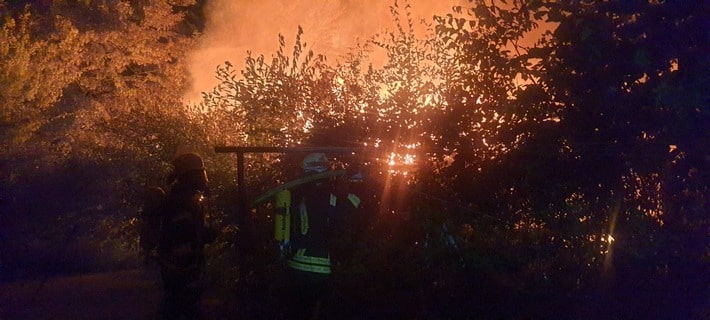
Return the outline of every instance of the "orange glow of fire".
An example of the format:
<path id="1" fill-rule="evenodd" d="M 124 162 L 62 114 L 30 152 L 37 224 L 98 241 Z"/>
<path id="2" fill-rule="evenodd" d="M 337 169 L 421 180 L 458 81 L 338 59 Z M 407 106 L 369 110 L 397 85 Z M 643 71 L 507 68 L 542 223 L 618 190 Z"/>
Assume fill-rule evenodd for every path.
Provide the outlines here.
<path id="1" fill-rule="evenodd" d="M 268 58 L 278 50 L 278 34 L 284 35 L 286 42 L 286 48 L 292 48 L 294 37 L 300 25 L 304 31 L 303 39 L 308 49 L 327 56 L 329 62 L 338 63 L 355 46 L 378 33 L 395 29 L 390 8 L 394 1 L 318 1 L 314 0 L 296 1 L 266 0 L 259 1 L 243 0 L 212 0 L 206 11 L 207 23 L 204 31 L 200 38 L 200 47 L 192 54 L 190 70 L 192 77 L 192 88 L 184 94 L 186 102 L 199 101 L 201 92 L 209 92 L 217 83 L 214 74 L 215 67 L 229 61 L 240 71 L 243 67 L 243 62 L 248 50 L 255 55 L 263 55 Z M 419 0 L 408 0 L 413 18 L 430 20 L 433 15 L 444 15 L 451 12 L 452 6 L 469 4 L 467 0 L 443 0 L 439 1 Z M 415 32 L 420 34 L 426 32 L 424 26 L 415 25 Z M 385 59 L 385 55 L 379 55 L 380 61 L 373 61 L 373 65 L 380 65 Z M 400 1 L 399 6 L 403 8 L 404 2 Z"/>

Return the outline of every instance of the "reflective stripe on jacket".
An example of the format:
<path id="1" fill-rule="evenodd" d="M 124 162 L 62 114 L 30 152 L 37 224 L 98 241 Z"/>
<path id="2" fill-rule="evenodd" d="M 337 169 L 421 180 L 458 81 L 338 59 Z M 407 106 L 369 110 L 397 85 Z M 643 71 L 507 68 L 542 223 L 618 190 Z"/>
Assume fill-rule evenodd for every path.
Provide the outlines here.
<path id="1" fill-rule="evenodd" d="M 328 240 L 327 235 L 329 229 L 333 227 L 330 220 L 332 214 L 337 214 L 335 210 L 338 205 L 338 198 L 332 194 L 323 194 L 318 198 L 310 197 L 310 206 L 306 206 L 306 201 L 301 200 L 298 206 L 298 223 L 295 223 L 298 233 L 298 237 L 294 238 L 292 243 L 296 252 L 287 262 L 288 266 L 294 269 L 309 272 L 324 274 L 331 274 L 331 260 L 327 244 Z M 355 195 L 351 193 L 347 197 L 348 206 L 352 205 L 355 209 L 360 206 L 360 199 Z M 309 212 L 308 208 L 313 209 L 313 212 Z"/>
<path id="2" fill-rule="evenodd" d="M 330 266 L 331 264 L 330 257 L 322 257 L 310 256 L 306 255 L 306 249 L 299 249 L 294 255 L 288 262 L 288 265 L 292 268 L 299 270 L 310 272 L 326 274 L 330 274 L 331 270 Z"/>

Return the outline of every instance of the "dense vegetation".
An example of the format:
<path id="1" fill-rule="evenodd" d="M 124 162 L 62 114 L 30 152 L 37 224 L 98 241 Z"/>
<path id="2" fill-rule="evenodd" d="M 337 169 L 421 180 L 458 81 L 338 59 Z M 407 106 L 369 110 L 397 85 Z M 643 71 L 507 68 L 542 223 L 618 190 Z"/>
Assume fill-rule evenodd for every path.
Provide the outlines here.
<path id="1" fill-rule="evenodd" d="M 414 22 L 405 4 L 393 3 L 392 12 L 397 27 L 354 49 L 346 62 L 334 66 L 306 47 L 300 37 L 309 30 L 298 30 L 292 51 L 280 35 L 281 48 L 270 57 L 248 55 L 241 71 L 228 61 L 216 68 L 220 84 L 194 105 L 183 105 L 181 95 L 190 83 L 185 61 L 200 35 L 204 1 L 47 1 L 30 4 L 0 0 L 0 126 L 1 224 L 0 277 L 4 280 L 42 275 L 126 267 L 137 262 L 136 219 L 143 187 L 162 184 L 175 150 L 192 149 L 205 155 L 213 188 L 213 215 L 222 231 L 218 243 L 211 247 L 210 273 L 229 292 L 237 292 L 236 298 L 268 302 L 270 273 L 280 267 L 269 241 L 268 205 L 253 210 L 252 254 L 248 264 L 235 248 L 246 225 L 235 219 L 234 158 L 212 151 L 216 145 L 277 146 L 368 146 L 372 151 L 338 159 L 348 166 L 360 166 L 367 178 L 361 189 L 368 215 L 358 226 L 357 248 L 337 282 L 343 296 L 372 315 L 423 318 L 703 318 L 710 314 L 710 207 L 710 90 L 710 5 L 705 1 L 474 1 L 432 21 Z M 292 176 L 292 156 L 248 155 L 246 173 L 250 198 Z M 385 51 L 387 59 L 382 67 L 372 66 L 371 54 Z M 421 22 L 430 30 L 425 36 L 415 36 L 413 28 Z M 542 22 L 546 30 L 533 45 L 521 45 L 540 31 Z M 415 161 L 396 169 L 387 162 L 398 162 Z M 248 275 L 243 269 L 256 264 L 258 272 Z"/>

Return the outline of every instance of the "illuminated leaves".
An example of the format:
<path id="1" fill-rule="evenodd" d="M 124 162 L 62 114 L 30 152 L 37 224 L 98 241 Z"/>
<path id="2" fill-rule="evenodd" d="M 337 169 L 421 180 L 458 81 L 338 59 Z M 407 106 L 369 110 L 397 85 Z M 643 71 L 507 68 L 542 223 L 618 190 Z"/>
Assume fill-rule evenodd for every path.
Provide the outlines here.
<path id="1" fill-rule="evenodd" d="M 0 57 L 0 96 L 3 100 L 1 119 L 4 124 L 16 130 L 12 139 L 16 143 L 23 143 L 47 121 L 40 116 L 51 109 L 61 96 L 64 88 L 78 77 L 81 60 L 75 53 L 75 48 L 83 45 L 85 41 L 71 23 L 61 18 L 57 18 L 56 25 L 57 30 L 45 39 L 37 39 L 33 36 L 32 17 L 28 10 L 14 19 L 9 17 L 3 25 L 0 40 L 3 44 Z"/>
<path id="2" fill-rule="evenodd" d="M 219 127 L 217 139 L 222 143 L 242 145 L 291 145 L 303 143 L 308 135 L 313 123 L 323 118 L 334 118 L 329 112 L 330 90 L 329 73 L 325 65 L 323 56 L 317 56 L 311 51 L 305 51 L 305 44 L 300 40 L 303 30 L 299 28 L 291 56 L 285 53 L 285 38 L 279 35 L 280 46 L 276 54 L 269 61 L 263 56 L 253 57 L 250 52 L 245 61 L 245 69 L 237 72 L 228 61 L 217 69 L 217 77 L 220 82 L 212 92 L 204 93 L 200 107 L 209 113 L 205 115 L 206 124 Z"/>
<path id="3" fill-rule="evenodd" d="M 58 245 L 77 240 L 93 249 L 85 259 L 97 260 L 93 255 L 112 261 L 134 257 L 135 251 L 127 245 L 135 244 L 134 224 L 138 195 L 145 184 L 162 184 L 168 171 L 167 163 L 179 145 L 203 146 L 201 132 L 194 127 L 182 103 L 182 93 L 189 83 L 184 58 L 195 41 L 181 33 L 182 16 L 164 1 L 54 1 L 30 4 L 27 11 L 5 12 L 5 2 L 0 0 L 0 92 L 0 136 L 2 172 L 11 178 L 2 180 L 1 190 L 9 190 L 3 200 L 6 217 L 22 236 L 9 241 L 13 243 L 47 242 L 48 250 L 59 250 Z M 76 265 L 76 261 L 66 262 L 51 258 L 52 270 L 38 270 L 56 272 L 59 264 Z M 23 269 L 37 262 L 12 258 Z M 43 259 L 40 248 L 32 247 L 32 259 Z M 115 248 L 116 258 L 99 249 Z"/>

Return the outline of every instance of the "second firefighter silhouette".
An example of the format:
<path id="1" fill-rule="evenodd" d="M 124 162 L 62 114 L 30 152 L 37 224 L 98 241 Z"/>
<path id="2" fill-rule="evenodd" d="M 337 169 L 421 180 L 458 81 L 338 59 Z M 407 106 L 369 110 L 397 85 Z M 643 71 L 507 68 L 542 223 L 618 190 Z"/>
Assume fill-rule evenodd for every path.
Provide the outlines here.
<path id="1" fill-rule="evenodd" d="M 173 161 L 174 172 L 171 178 L 173 183 L 170 191 L 162 202 L 162 212 L 160 216 L 160 229 L 158 249 L 163 285 L 165 293 L 163 311 L 163 319 L 197 319 L 200 315 L 200 299 L 202 292 L 202 278 L 205 265 L 204 246 L 214 241 L 216 233 L 212 227 L 204 224 L 208 210 L 206 200 L 209 191 L 207 175 L 202 158 L 197 153 L 187 153 L 177 156 Z"/>
<path id="2" fill-rule="evenodd" d="M 343 234 L 351 217 L 360 206 L 360 199 L 341 184 L 333 183 L 329 177 L 329 164 L 326 155 L 322 153 L 311 153 L 303 159 L 304 181 L 310 181 L 290 190 L 283 190 L 276 195 L 276 202 L 275 237 L 287 254 L 288 305 L 283 316 L 290 319 L 319 319 L 323 304 L 328 303 L 331 287 L 330 280 L 334 265 L 338 263 L 337 249 L 333 246 L 338 236 Z"/>

